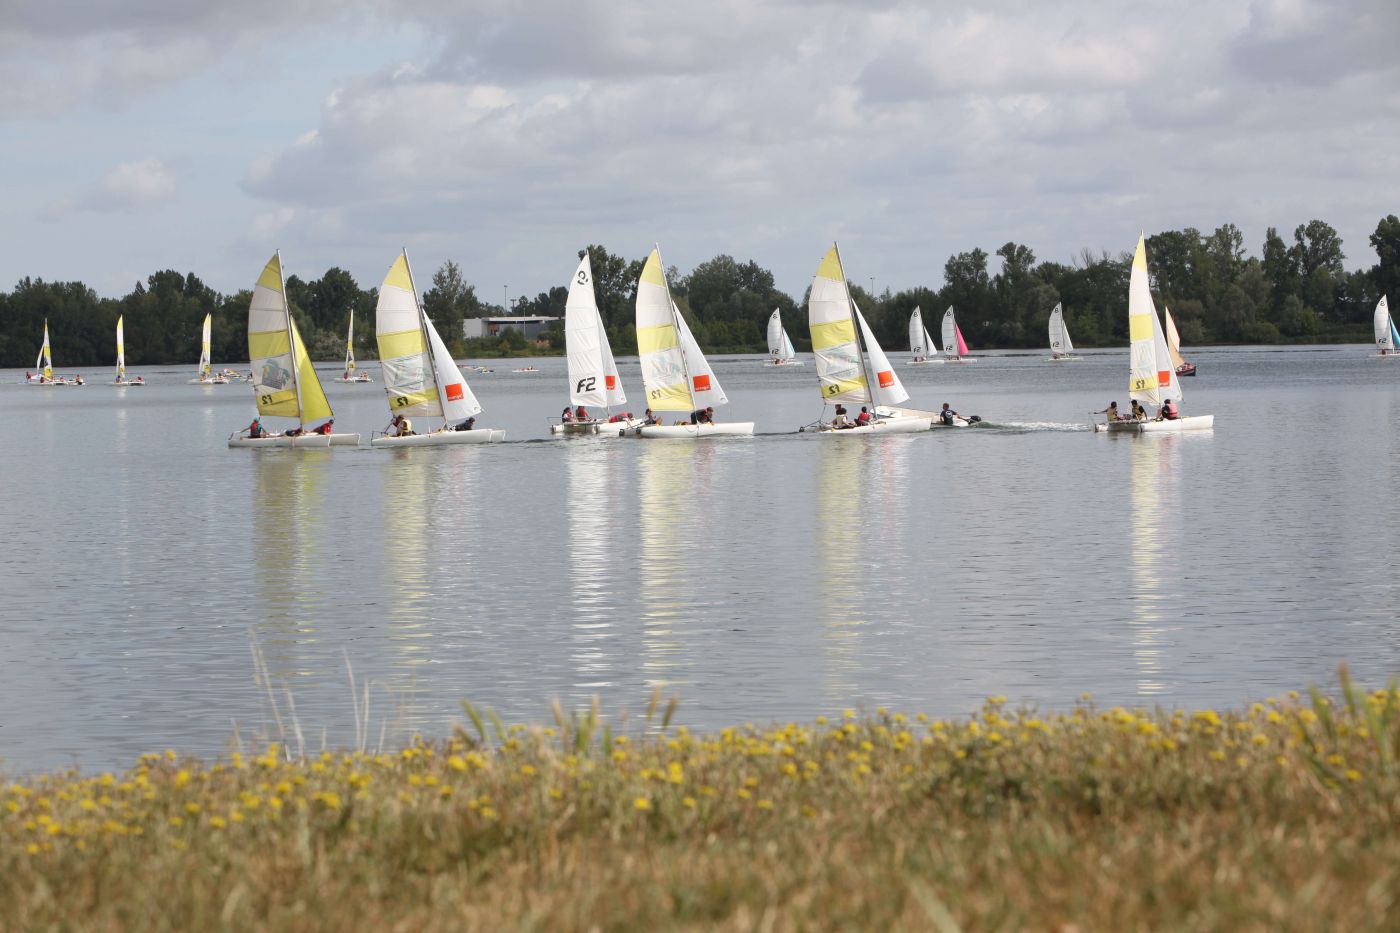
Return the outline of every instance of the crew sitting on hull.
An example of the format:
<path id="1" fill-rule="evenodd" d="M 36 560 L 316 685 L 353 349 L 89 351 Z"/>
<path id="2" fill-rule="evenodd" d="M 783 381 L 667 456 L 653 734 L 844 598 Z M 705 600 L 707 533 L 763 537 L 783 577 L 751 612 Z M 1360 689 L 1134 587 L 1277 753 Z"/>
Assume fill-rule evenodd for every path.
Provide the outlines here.
<path id="1" fill-rule="evenodd" d="M 847 416 L 847 411 L 843 405 L 837 404 L 835 408 L 835 413 L 831 424 L 833 429 L 841 429 L 848 428 L 853 426 L 850 422 Z"/>
<path id="2" fill-rule="evenodd" d="M 1117 401 L 1112 401 L 1106 409 L 1094 413 L 1099 414 L 1105 414 L 1108 422 L 1113 422 L 1121 420 L 1118 410 Z"/>
<path id="3" fill-rule="evenodd" d="M 1180 416 L 1178 408 L 1173 400 L 1167 398 L 1163 403 L 1159 411 L 1159 415 L 1158 420 L 1178 420 Z"/>
<path id="4" fill-rule="evenodd" d="M 956 419 L 961 416 L 955 411 L 951 409 L 949 403 L 946 402 L 942 404 L 942 408 L 939 414 L 939 418 L 942 424 L 950 426 L 954 425 Z"/>
<path id="5" fill-rule="evenodd" d="M 311 433 L 322 435 L 331 435 L 333 432 L 333 417 L 321 425 L 317 426 Z"/>
<path id="6" fill-rule="evenodd" d="M 472 416 L 459 423 L 455 428 L 456 431 L 468 431 L 473 430 L 476 420 L 474 416 Z"/>
<path id="7" fill-rule="evenodd" d="M 855 427 L 867 426 L 871 424 L 873 419 L 871 414 L 866 406 L 862 406 L 860 414 L 855 419 Z"/>
<path id="8" fill-rule="evenodd" d="M 266 429 L 261 424 L 259 418 L 255 418 L 249 426 L 245 430 L 248 437 L 253 439 L 264 438 L 268 436 Z"/>
<path id="9" fill-rule="evenodd" d="M 1135 398 L 1132 403 L 1132 419 L 1138 421 L 1143 421 L 1147 420 L 1147 413 L 1145 408 Z"/>
<path id="10" fill-rule="evenodd" d="M 412 436 L 415 432 L 412 429 L 412 424 L 410 420 L 401 414 L 395 414 L 383 433 L 387 436 L 396 437 Z"/>

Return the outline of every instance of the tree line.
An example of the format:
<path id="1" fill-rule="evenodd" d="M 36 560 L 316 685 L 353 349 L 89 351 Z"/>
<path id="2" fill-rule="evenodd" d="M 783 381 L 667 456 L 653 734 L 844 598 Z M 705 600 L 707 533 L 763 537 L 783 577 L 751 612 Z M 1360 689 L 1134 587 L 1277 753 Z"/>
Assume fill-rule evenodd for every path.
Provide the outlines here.
<path id="1" fill-rule="evenodd" d="M 1147 239 L 1148 264 L 1156 300 L 1170 307 L 1184 343 L 1370 342 L 1372 311 L 1381 294 L 1400 298 L 1400 220 L 1393 213 L 1380 220 L 1369 241 L 1377 262 L 1347 271 L 1341 238 L 1330 224 L 1316 219 L 1296 227 L 1290 241 L 1269 227 L 1259 256 L 1248 256 L 1240 229 L 1227 223 L 1207 234 L 1193 228 L 1157 233 Z M 1076 346 L 1124 346 L 1127 341 L 1126 299 L 1132 254 L 1083 251 L 1070 262 L 1038 262 L 1030 247 L 1010 241 L 995 251 L 1001 268 L 993 275 L 990 256 L 979 247 L 947 258 L 942 284 L 873 294 L 853 281 L 849 289 L 884 347 L 894 350 L 906 347 L 908 315 L 920 305 L 932 324 L 951 305 L 970 344 L 980 348 L 1043 347 L 1052 307 L 1061 302 Z M 123 315 L 128 365 L 190 363 L 198 359 L 201 321 L 212 312 L 214 361 L 245 360 L 248 289 L 223 296 L 191 273 L 155 272 L 121 298 L 100 297 L 84 283 L 23 279 L 8 293 L 0 293 L 0 366 L 32 367 L 47 318 L 59 368 L 111 364 L 115 359 L 114 326 Z M 667 269 L 672 294 L 703 348 L 712 352 L 764 352 L 767 317 L 778 308 L 798 349 L 810 349 L 799 308 L 806 303 L 776 289 L 770 270 L 721 254 L 685 274 Z M 540 346 L 509 330 L 502 337 L 464 340 L 464 319 L 505 314 L 562 316 L 568 289 L 564 285 L 512 302 L 510 308 L 482 301 L 457 262 L 449 261 L 434 273 L 422 304 L 456 357 L 563 352 L 563 326 L 556 324 Z M 313 358 L 328 361 L 342 356 L 350 309 L 356 313 L 356 357 L 374 359 L 373 314 L 378 288 L 363 289 L 345 269 L 333 268 L 312 282 L 291 275 L 285 282 L 289 305 Z M 636 353 L 633 300 L 644 258 L 628 259 L 591 244 L 596 299 L 616 354 Z"/>

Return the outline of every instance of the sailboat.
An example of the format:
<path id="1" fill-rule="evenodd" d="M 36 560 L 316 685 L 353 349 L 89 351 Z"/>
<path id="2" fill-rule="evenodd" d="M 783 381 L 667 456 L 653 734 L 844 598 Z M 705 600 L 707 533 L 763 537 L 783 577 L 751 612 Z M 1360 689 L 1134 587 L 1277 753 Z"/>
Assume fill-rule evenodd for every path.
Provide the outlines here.
<path id="1" fill-rule="evenodd" d="M 912 357 L 906 365 L 913 365 L 944 362 L 938 356 L 940 352 L 938 347 L 924 325 L 922 319 L 921 308 L 916 306 L 910 317 L 909 326 L 909 340 Z"/>
<path id="2" fill-rule="evenodd" d="M 119 316 L 116 325 L 116 367 L 114 379 L 111 385 L 122 386 L 144 386 L 144 379 L 140 377 L 129 379 L 126 374 L 126 370 L 124 350 L 124 335 L 123 316 Z"/>
<path id="3" fill-rule="evenodd" d="M 81 375 L 71 377 L 59 375 L 55 376 L 53 372 L 47 321 L 45 318 L 42 343 L 36 362 L 36 368 L 39 372 L 32 373 L 26 372 L 25 384 L 31 385 L 54 386 L 81 386 L 85 384 Z"/>
<path id="4" fill-rule="evenodd" d="M 1196 365 L 1185 361 L 1180 354 L 1180 339 L 1173 319 L 1168 309 L 1164 304 L 1165 338 L 1171 363 L 1177 376 L 1196 376 Z"/>
<path id="5" fill-rule="evenodd" d="M 1048 327 L 1049 335 L 1049 343 L 1052 354 L 1051 361 L 1078 360 L 1083 358 L 1073 355 L 1074 349 L 1067 327 L 1064 322 L 1062 304 L 1058 302 L 1050 314 Z"/>
<path id="6" fill-rule="evenodd" d="M 376 337 L 390 410 L 394 415 L 440 417 L 445 423 L 433 432 L 395 436 L 379 435 L 371 438 L 371 446 L 378 447 L 462 445 L 504 440 L 505 430 L 485 428 L 459 431 L 455 423 L 474 418 L 482 409 L 419 301 L 405 250 L 391 267 L 381 285 L 376 310 Z"/>
<path id="7" fill-rule="evenodd" d="M 1156 314 L 1149 288 L 1144 239 L 1140 236 L 1132 264 L 1129 295 L 1130 367 L 1129 394 L 1131 398 L 1145 404 L 1162 405 L 1168 400 L 1181 400 L 1182 394 L 1162 326 Z M 1094 425 L 1097 431 L 1144 433 L 1179 432 L 1213 428 L 1213 415 L 1199 415 L 1168 420 L 1146 420 L 1125 419 Z"/>
<path id="8" fill-rule="evenodd" d="M 349 319 L 347 335 L 345 364 L 343 373 L 335 380 L 344 383 L 368 383 L 373 381 L 367 373 L 357 370 L 353 349 L 354 307 L 349 310 Z"/>
<path id="9" fill-rule="evenodd" d="M 1400 332 L 1396 330 L 1396 325 L 1388 309 L 1387 297 L 1383 295 L 1379 300 L 1375 310 L 1373 319 L 1375 339 L 1378 351 L 1374 356 L 1378 358 L 1390 358 L 1400 355 Z"/>
<path id="10" fill-rule="evenodd" d="M 608 417 L 591 417 L 552 424 L 550 430 L 553 435 L 586 435 L 603 433 L 612 436 L 621 436 L 640 425 L 640 420 L 634 420 L 624 413 L 618 416 L 621 420 L 612 420 L 611 409 L 626 403 L 626 398 L 595 297 L 590 258 L 585 250 L 571 282 L 565 308 L 565 334 L 571 409 L 576 410 L 587 406 L 608 411 Z"/>
<path id="11" fill-rule="evenodd" d="M 228 378 L 222 373 L 215 374 L 212 370 L 211 359 L 212 331 L 212 313 L 207 313 L 203 322 L 202 331 L 201 355 L 199 363 L 197 376 L 189 380 L 189 384 L 227 384 Z"/>
<path id="12" fill-rule="evenodd" d="M 839 426 L 836 421 L 819 420 L 809 427 L 819 432 L 834 435 L 882 433 L 910 433 L 930 430 L 932 414 L 892 408 L 909 397 L 850 294 L 837 246 L 833 245 L 821 261 L 809 293 L 808 320 L 820 391 L 825 406 L 838 403 L 869 404 L 874 418 L 867 424 L 858 426 Z"/>
<path id="13" fill-rule="evenodd" d="M 780 309 L 775 309 L 769 319 L 767 329 L 767 340 L 769 352 L 769 359 L 765 361 L 765 365 L 780 366 L 802 366 L 803 362 L 797 359 L 795 350 L 791 341 L 782 325 Z"/>
<path id="14" fill-rule="evenodd" d="M 269 261 L 256 282 L 250 303 L 247 329 L 250 365 L 254 374 L 253 387 L 258 416 L 294 418 L 298 424 L 290 433 L 253 437 L 246 430 L 230 435 L 229 447 L 326 447 L 336 445 L 358 446 L 359 435 L 307 432 L 308 424 L 318 420 L 332 421 L 333 413 L 287 304 L 279 251 Z"/>
<path id="15" fill-rule="evenodd" d="M 727 399 L 714 373 L 670 295 L 657 246 L 649 254 L 639 278 L 635 309 L 636 332 L 643 378 L 649 408 L 656 412 L 685 412 L 688 416 L 702 409 L 727 404 Z M 724 435 L 753 435 L 753 422 L 708 422 L 670 425 L 644 425 L 638 429 L 638 436 L 654 438 L 706 437 Z M 697 420 L 687 416 L 686 422 Z"/>
<path id="16" fill-rule="evenodd" d="M 968 356 L 969 348 L 956 322 L 953 307 L 949 306 L 942 320 L 942 337 L 946 362 L 972 362 L 976 359 Z"/>

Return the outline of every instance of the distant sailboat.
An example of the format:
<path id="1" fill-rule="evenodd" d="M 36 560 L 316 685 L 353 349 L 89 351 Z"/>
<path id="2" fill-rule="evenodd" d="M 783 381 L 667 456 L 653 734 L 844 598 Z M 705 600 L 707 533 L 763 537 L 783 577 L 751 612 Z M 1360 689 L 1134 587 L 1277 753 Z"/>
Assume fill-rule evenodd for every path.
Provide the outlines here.
<path id="1" fill-rule="evenodd" d="M 1050 315 L 1048 328 L 1049 332 L 1049 343 L 1052 354 L 1051 361 L 1077 360 L 1082 358 L 1073 355 L 1074 349 L 1067 327 L 1064 322 L 1062 304 L 1057 303 Z"/>
<path id="2" fill-rule="evenodd" d="M 648 408 L 656 412 L 684 412 L 688 423 L 672 425 L 644 425 L 638 429 L 639 436 L 649 438 L 689 438 L 725 435 L 753 435 L 753 422 L 714 422 L 694 423 L 697 419 L 690 416 L 707 408 L 725 405 L 728 401 L 712 369 L 671 297 L 657 247 L 653 249 L 646 260 L 638 282 L 635 311 L 635 324 L 644 386 L 647 392 Z"/>
<path id="3" fill-rule="evenodd" d="M 1400 356 L 1400 334 L 1388 309 L 1387 297 L 1383 295 L 1378 302 L 1374 312 L 1373 320 L 1375 340 L 1378 350 L 1376 357 L 1387 358 Z"/>
<path id="4" fill-rule="evenodd" d="M 333 445 L 358 446 L 359 435 L 320 433 L 307 430 L 311 422 L 324 419 L 327 424 L 333 419 L 332 411 L 287 304 L 279 252 L 275 253 L 257 279 L 250 302 L 247 329 L 250 364 L 254 375 L 253 390 L 259 417 L 281 417 L 294 419 L 298 423 L 289 433 L 251 436 L 247 429 L 229 436 L 229 447 L 327 447 Z"/>
<path id="5" fill-rule="evenodd" d="M 141 376 L 131 379 L 127 378 L 124 350 L 124 335 L 123 316 L 119 316 L 116 323 L 116 350 L 117 354 L 115 375 L 112 385 L 121 386 L 141 386 L 145 384 Z"/>
<path id="6" fill-rule="evenodd" d="M 47 320 L 44 320 L 42 343 L 36 361 L 36 373 L 32 374 L 26 373 L 26 383 L 36 385 L 56 385 L 53 373 L 51 351 Z"/>
<path id="7" fill-rule="evenodd" d="M 442 417 L 444 424 L 433 432 L 375 436 L 370 440 L 373 447 L 434 446 L 486 443 L 504 440 L 505 430 L 485 428 L 461 429 L 458 424 L 474 418 L 482 409 L 430 319 L 422 309 L 411 273 L 406 251 L 392 265 L 381 285 L 376 310 L 376 337 L 391 415 Z"/>
<path id="8" fill-rule="evenodd" d="M 367 373 L 357 370 L 353 349 L 353 338 L 354 310 L 352 306 L 349 313 L 344 371 L 337 381 L 343 382 L 366 383 L 372 382 L 371 378 Z"/>
<path id="9" fill-rule="evenodd" d="M 213 373 L 211 361 L 212 335 L 212 313 L 207 313 L 202 326 L 201 354 L 196 377 L 189 380 L 189 384 L 224 384 L 228 383 L 228 378 L 221 373 L 217 374 Z"/>
<path id="10" fill-rule="evenodd" d="M 955 319 L 953 307 L 949 306 L 942 319 L 942 335 L 945 357 L 948 362 L 972 362 L 976 359 L 969 356 L 969 348 Z"/>
<path id="11" fill-rule="evenodd" d="M 795 365 L 803 365 L 802 361 L 797 359 L 795 350 L 790 339 L 782 325 L 780 309 L 775 309 L 769 319 L 767 329 L 767 340 L 769 351 L 769 358 L 765 364 L 774 366 Z"/>
<path id="12" fill-rule="evenodd" d="M 1183 377 L 1196 375 L 1196 365 L 1185 361 L 1180 354 L 1180 339 L 1173 319 L 1168 309 L 1164 304 L 1165 338 L 1169 356 L 1176 375 Z"/>
<path id="13" fill-rule="evenodd" d="M 604 434 L 608 436 L 621 436 L 641 424 L 640 419 L 612 420 L 611 408 L 626 404 L 626 397 L 595 296 L 590 257 L 585 250 L 571 282 L 565 308 L 565 335 L 570 391 L 570 420 L 550 425 L 551 435 Z M 607 417 L 575 417 L 578 410 L 587 411 L 588 406 L 608 412 Z"/>
<path id="14" fill-rule="evenodd" d="M 1147 404 L 1162 406 L 1170 400 L 1181 400 L 1182 394 L 1162 326 L 1157 317 L 1149 289 L 1144 240 L 1140 235 L 1132 265 L 1129 296 L 1129 331 L 1131 340 L 1129 394 L 1131 399 Z M 1143 433 L 1174 432 L 1213 428 L 1213 415 L 1199 415 L 1168 420 L 1139 420 L 1127 418 L 1094 425 L 1097 431 Z"/>
<path id="15" fill-rule="evenodd" d="M 922 319 L 921 308 L 916 306 L 909 319 L 909 339 L 912 358 L 908 361 L 909 365 L 944 362 L 939 358 L 940 350 L 924 325 Z"/>
<path id="16" fill-rule="evenodd" d="M 821 396 L 825 407 L 845 402 L 869 407 L 871 416 L 866 424 L 854 423 L 839 411 L 832 421 L 819 420 L 809 427 L 818 432 L 833 435 L 884 433 L 910 433 L 926 431 L 932 426 L 932 415 L 891 407 L 907 400 L 909 396 L 851 296 L 837 246 L 833 245 L 821 261 L 809 293 L 808 319 Z"/>

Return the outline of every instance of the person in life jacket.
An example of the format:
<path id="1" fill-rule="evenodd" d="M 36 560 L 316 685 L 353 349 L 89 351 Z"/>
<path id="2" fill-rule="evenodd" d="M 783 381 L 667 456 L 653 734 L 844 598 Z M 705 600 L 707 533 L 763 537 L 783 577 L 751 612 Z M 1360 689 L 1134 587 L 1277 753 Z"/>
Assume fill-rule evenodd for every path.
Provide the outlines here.
<path id="1" fill-rule="evenodd" d="M 571 407 L 566 406 L 563 410 L 561 417 L 561 423 L 570 423 L 574 421 L 573 411 Z"/>
<path id="2" fill-rule="evenodd" d="M 1109 422 L 1120 420 L 1117 403 L 1116 401 L 1112 401 L 1106 408 L 1094 413 L 1099 414 L 1105 414 Z"/>
<path id="3" fill-rule="evenodd" d="M 313 430 L 313 433 L 324 435 L 331 435 L 333 432 L 333 417 Z"/>
<path id="4" fill-rule="evenodd" d="M 250 438 L 263 438 L 267 436 L 266 429 L 260 424 L 260 419 L 255 417 L 246 430 L 247 433 Z"/>
<path id="5" fill-rule="evenodd" d="M 1173 400 L 1167 399 L 1163 404 L 1160 410 L 1160 418 L 1167 420 L 1176 420 L 1180 417 L 1178 408 Z"/>
<path id="6" fill-rule="evenodd" d="M 857 427 L 869 425 L 872 421 L 872 417 L 866 406 L 862 406 L 860 414 L 855 418 L 855 424 Z"/>
<path id="7" fill-rule="evenodd" d="M 589 416 L 584 406 L 581 405 L 576 407 L 575 416 L 575 420 L 580 421 L 584 421 L 589 420 Z"/>
<path id="8" fill-rule="evenodd" d="M 457 431 L 468 431 L 473 430 L 476 418 L 473 415 L 457 425 L 455 429 Z"/>

